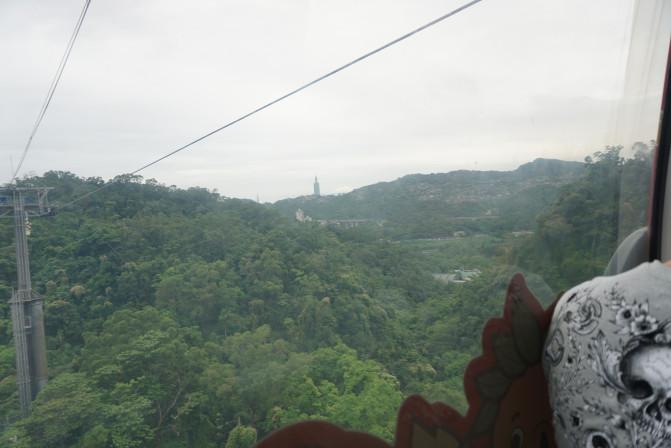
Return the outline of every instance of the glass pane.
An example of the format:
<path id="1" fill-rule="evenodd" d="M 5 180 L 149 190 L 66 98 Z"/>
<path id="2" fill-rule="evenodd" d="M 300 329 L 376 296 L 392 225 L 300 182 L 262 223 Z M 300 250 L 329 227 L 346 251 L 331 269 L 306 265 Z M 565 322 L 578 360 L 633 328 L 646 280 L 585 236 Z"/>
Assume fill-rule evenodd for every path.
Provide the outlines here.
<path id="1" fill-rule="evenodd" d="M 49 186 L 51 204 L 62 205 L 91 192 L 74 206 L 62 207 L 54 217 L 30 217 L 29 246 L 33 287 L 44 301 L 50 379 L 26 418 L 20 414 L 10 300 L 17 283 L 11 196 L 0 196 L 0 286 L 0 413 L 2 446 L 219 446 L 246 448 L 278 428 L 307 419 L 325 420 L 392 440 L 400 403 L 412 393 L 466 411 L 462 379 L 467 363 L 480 353 L 482 325 L 501 314 L 508 282 L 519 271 L 545 307 L 564 289 L 603 273 L 619 243 L 647 223 L 648 188 L 671 25 L 669 2 L 614 0 L 539 2 L 531 0 L 485 1 L 271 108 L 135 175 L 124 175 L 150 160 L 459 5 L 457 1 L 329 2 L 204 2 L 185 8 L 183 2 L 150 1 L 94 4 L 59 90 L 27 161 L 20 186 Z M 80 5 L 67 9 L 16 1 L 0 4 L 0 48 L 14 62 L 0 71 L 0 124 L 0 156 L 17 161 L 37 104 L 53 70 L 49 44 L 68 29 Z M 36 23 L 26 30 L 15 24 Z"/>

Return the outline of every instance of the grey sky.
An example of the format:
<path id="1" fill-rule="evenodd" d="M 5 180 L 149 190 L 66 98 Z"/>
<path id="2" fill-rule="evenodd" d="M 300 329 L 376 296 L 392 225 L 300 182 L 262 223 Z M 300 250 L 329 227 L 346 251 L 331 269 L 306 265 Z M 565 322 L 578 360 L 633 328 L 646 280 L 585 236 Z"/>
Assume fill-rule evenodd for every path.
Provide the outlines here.
<path id="1" fill-rule="evenodd" d="M 655 72 L 642 92 L 636 89 L 643 75 L 631 74 L 630 33 L 636 10 L 632 0 L 485 0 L 472 8 L 142 173 L 169 185 L 215 187 L 224 195 L 270 200 L 310 193 L 313 176 L 319 175 L 323 193 L 334 193 L 416 172 L 441 172 L 456 169 L 509 169 L 540 156 L 577 160 L 605 145 L 654 138 L 655 104 L 661 78 Z M 57 169 L 106 178 L 131 170 L 383 43 L 460 5 L 464 0 L 282 0 L 203 0 L 94 0 L 53 102 L 25 163 L 23 173 Z M 0 168 L 0 183 L 10 177 L 9 156 L 16 163 L 82 5 L 82 0 L 1 0 L 0 11 Z M 622 135 L 623 123 L 633 108 L 620 101 L 623 95 L 650 95 L 646 111 L 637 111 L 638 123 Z"/>

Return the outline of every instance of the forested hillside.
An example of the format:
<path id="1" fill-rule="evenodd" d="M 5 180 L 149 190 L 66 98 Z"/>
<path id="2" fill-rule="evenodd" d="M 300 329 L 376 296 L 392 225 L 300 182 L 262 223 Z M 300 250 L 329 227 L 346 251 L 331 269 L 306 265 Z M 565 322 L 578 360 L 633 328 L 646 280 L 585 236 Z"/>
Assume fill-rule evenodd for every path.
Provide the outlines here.
<path id="1" fill-rule="evenodd" d="M 587 278 L 602 274 L 605 266 L 620 241 L 636 229 L 646 226 L 652 162 L 653 141 L 648 145 L 639 142 L 632 148 L 631 157 L 623 158 L 621 147 L 609 147 L 587 158 L 585 172 L 576 182 L 563 187 L 556 201 L 536 218 L 536 233 L 516 247 L 512 262 L 533 269 L 558 290 L 566 289 Z"/>
<path id="2" fill-rule="evenodd" d="M 467 361 L 479 351 L 481 325 L 500 310 L 508 280 L 519 269 L 526 273 L 533 291 L 547 304 L 564 285 L 585 279 L 603 269 L 616 243 L 618 203 L 624 201 L 625 226 L 636 228 L 644 218 L 639 202 L 645 187 L 619 194 L 622 180 L 643 185 L 649 152 L 625 161 L 615 147 L 598 154 L 583 167 L 565 164 L 555 183 L 529 183 L 519 187 L 509 178 L 508 203 L 521 216 L 528 214 L 515 200 L 541 194 L 552 184 L 554 199 L 526 225 L 536 233 L 519 239 L 499 230 L 452 240 L 397 240 L 367 227 L 348 229 L 332 228 L 313 222 L 299 223 L 269 206 L 224 197 L 198 188 L 183 190 L 130 176 L 117 178 L 105 189 L 51 216 L 33 220 L 29 242 L 34 287 L 45 301 L 50 383 L 34 402 L 31 416 L 20 419 L 16 389 L 9 299 L 16 275 L 11 220 L 0 220 L 0 415 L 4 426 L 0 446 L 29 447 L 210 447 L 247 448 L 272 430 L 299 420 L 316 417 L 392 439 L 398 406 L 407 394 L 417 393 L 464 408 L 461 376 Z M 100 178 L 84 179 L 62 171 L 23 180 L 24 184 L 53 186 L 52 202 L 62 203 L 104 184 Z M 435 276 L 463 266 L 478 269 L 482 274 L 465 283 L 443 282 Z M 520 183 L 540 166 L 535 162 L 516 171 Z M 412 175 L 403 182 L 419 185 Z"/>
<path id="3" fill-rule="evenodd" d="M 391 182 L 383 182 L 360 188 L 346 194 L 316 197 L 308 196 L 278 201 L 275 206 L 287 216 L 293 216 L 299 208 L 312 218 L 320 220 L 347 219 L 367 219 L 384 221 L 385 235 L 394 238 L 422 238 L 448 236 L 458 231 L 496 233 L 507 231 L 530 229 L 537 214 L 555 200 L 561 187 L 574 182 L 583 173 L 584 163 L 545 159 L 537 159 L 510 171 L 455 171 L 447 173 L 408 175 Z"/>

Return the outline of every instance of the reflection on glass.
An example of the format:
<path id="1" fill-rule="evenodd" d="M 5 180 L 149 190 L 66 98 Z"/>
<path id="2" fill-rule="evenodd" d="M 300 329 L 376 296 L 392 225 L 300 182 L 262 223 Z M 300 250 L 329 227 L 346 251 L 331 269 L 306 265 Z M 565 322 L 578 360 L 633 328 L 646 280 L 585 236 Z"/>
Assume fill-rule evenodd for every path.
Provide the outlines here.
<path id="1" fill-rule="evenodd" d="M 647 199 L 669 35 L 669 1 L 631 2 L 624 1 L 537 3 L 532 1 L 486 2 L 439 30 L 384 55 L 307 95 L 267 111 L 253 126 L 237 128 L 198 152 L 157 168 L 156 179 L 119 175 L 111 186 L 51 218 L 33 221 L 30 248 L 33 283 L 44 298 L 51 378 L 26 419 L 18 414 L 9 306 L 0 299 L 0 415 L 3 426 L 1 446 L 206 447 L 248 448 L 274 430 L 305 419 L 322 419 L 392 440 L 397 410 L 405 397 L 414 393 L 465 410 L 462 376 L 467 363 L 481 351 L 482 324 L 501 313 L 506 288 L 513 273 L 522 271 L 535 295 L 548 306 L 562 290 L 603 273 L 619 243 L 647 223 Z M 345 1 L 334 10 L 335 26 L 316 3 L 301 16 L 311 25 L 291 23 L 291 42 L 305 45 L 293 68 L 310 61 L 318 68 L 342 47 L 329 47 L 331 31 L 353 45 L 374 42 L 378 34 L 353 35 L 341 25 L 355 19 L 379 33 L 392 32 L 368 18 L 372 7 Z M 22 184 L 53 187 L 51 201 L 64 203 L 103 184 L 101 171 L 82 167 L 97 177 L 71 174 L 63 162 L 46 158 L 43 175 L 27 176 Z M 15 281 L 11 220 L 0 220 L 0 297 L 9 298 Z M 249 96 L 289 75 L 266 67 L 248 84 L 241 78 L 229 84 Z M 243 50 L 226 49 L 238 68 L 254 54 L 266 55 L 270 64 L 280 64 L 258 41 L 234 40 Z M 418 17 L 431 6 L 399 1 L 389 19 L 400 27 L 406 13 Z M 138 68 L 153 59 L 158 71 L 169 74 L 161 55 L 137 57 Z M 163 92 L 200 87 L 154 79 Z M 121 103 L 113 103 L 143 124 L 144 115 Z M 219 22 L 202 19 L 208 32 L 223 32 Z M 148 105 L 160 97 L 135 92 Z M 235 148 L 222 156 L 217 145 Z M 306 27 L 304 43 L 295 29 Z M 230 92 L 233 105 L 244 101 Z M 233 12 L 216 9 L 218 18 Z"/>

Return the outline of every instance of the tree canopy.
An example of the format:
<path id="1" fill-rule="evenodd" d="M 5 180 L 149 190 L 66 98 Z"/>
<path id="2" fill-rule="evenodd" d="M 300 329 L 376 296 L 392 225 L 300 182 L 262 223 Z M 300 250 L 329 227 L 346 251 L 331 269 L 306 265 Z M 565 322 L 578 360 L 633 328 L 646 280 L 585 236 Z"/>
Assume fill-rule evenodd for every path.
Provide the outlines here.
<path id="1" fill-rule="evenodd" d="M 480 351 L 479 333 L 486 320 L 500 313 L 508 280 L 516 270 L 525 272 L 532 288 L 546 304 L 562 289 L 600 273 L 621 236 L 644 224 L 649 152 L 643 148 L 632 158 L 623 159 L 620 148 L 607 148 L 580 165 L 560 165 L 567 172 L 548 173 L 552 164 L 526 167 L 514 176 L 570 176 L 571 182 L 524 192 L 526 198 L 534 197 L 533 218 L 509 197 L 510 221 L 484 226 L 465 237 L 442 239 L 446 226 L 418 208 L 411 228 L 422 228 L 421 238 L 398 238 L 374 226 L 343 229 L 289 219 L 275 206 L 228 198 L 201 188 L 178 189 L 136 176 L 120 176 L 103 190 L 52 216 L 34 220 L 29 244 L 34 287 L 44 299 L 50 380 L 33 404 L 32 414 L 21 419 L 15 382 L 14 351 L 8 302 L 16 276 L 11 221 L 0 222 L 0 377 L 0 415 L 4 423 L 0 445 L 20 447 L 138 447 L 143 446 L 248 448 L 273 430 L 304 419 L 322 419 L 389 439 L 393 438 L 396 413 L 403 398 L 412 392 L 465 409 L 461 378 L 467 362 Z M 81 178 L 65 171 L 21 180 L 21 184 L 54 186 L 52 201 L 63 203 L 104 184 L 100 178 Z M 478 267 L 480 275 L 464 283 L 442 281 L 451 271 Z M 526 219 L 534 233 L 516 237 L 507 232 L 518 219 Z M 464 173 L 450 177 L 452 183 L 468 177 Z M 406 180 L 417 187 L 418 179 Z M 469 191 L 466 183 L 457 190 Z"/>

